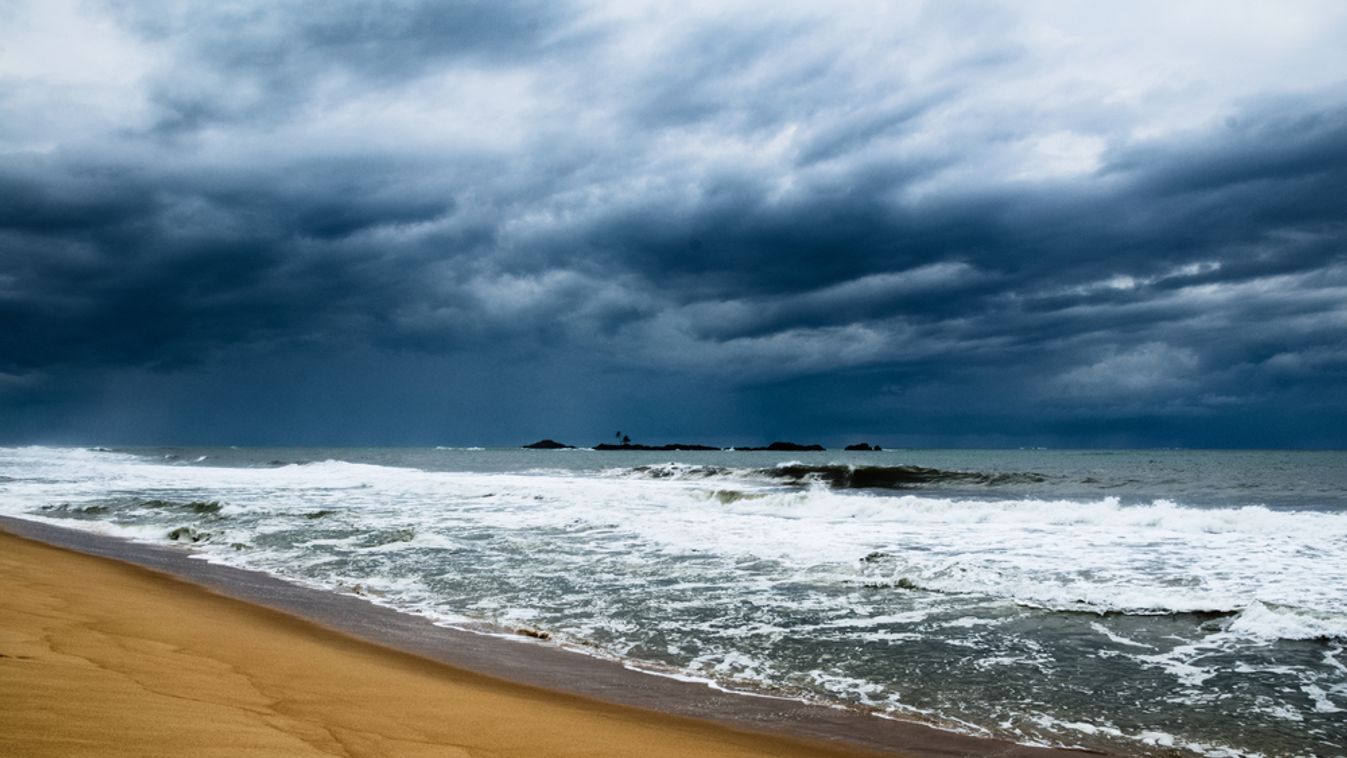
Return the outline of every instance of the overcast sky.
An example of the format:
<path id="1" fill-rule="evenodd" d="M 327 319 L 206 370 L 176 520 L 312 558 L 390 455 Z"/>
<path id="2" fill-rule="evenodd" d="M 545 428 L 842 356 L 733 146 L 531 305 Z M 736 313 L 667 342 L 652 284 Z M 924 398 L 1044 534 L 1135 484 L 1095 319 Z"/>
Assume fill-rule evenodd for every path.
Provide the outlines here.
<path id="1" fill-rule="evenodd" d="M 1319 2 L 564 3 L 560 2 L 100 2 L 0 0 L 0 442 L 316 444 L 517 444 L 545 436 L 591 445 L 621 428 L 638 441 L 805 442 L 919 445 L 1347 446 L 1347 3 Z"/>

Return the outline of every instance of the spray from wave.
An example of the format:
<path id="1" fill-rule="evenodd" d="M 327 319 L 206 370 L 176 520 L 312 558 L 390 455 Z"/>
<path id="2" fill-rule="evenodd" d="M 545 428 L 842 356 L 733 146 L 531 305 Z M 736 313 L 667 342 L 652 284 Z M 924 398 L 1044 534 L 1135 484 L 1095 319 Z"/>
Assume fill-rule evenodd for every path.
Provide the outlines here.
<path id="1" fill-rule="evenodd" d="M 710 465 L 700 465 L 670 462 L 606 471 L 607 476 L 641 479 L 695 480 L 717 478 L 770 482 L 786 486 L 824 486 L 835 489 L 909 489 L 938 485 L 969 485 L 993 487 L 1006 485 L 1042 483 L 1049 480 L 1046 475 L 1032 472 L 994 472 L 950 470 L 916 466 L 861 466 L 838 463 L 825 464 L 785 463 L 766 468 L 738 468 Z"/>

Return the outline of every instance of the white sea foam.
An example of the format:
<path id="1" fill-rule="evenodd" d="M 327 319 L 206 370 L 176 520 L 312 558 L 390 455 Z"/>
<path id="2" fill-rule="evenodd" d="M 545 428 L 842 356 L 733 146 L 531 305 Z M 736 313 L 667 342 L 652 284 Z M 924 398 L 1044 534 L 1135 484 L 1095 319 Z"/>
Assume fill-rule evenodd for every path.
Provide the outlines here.
<path id="1" fill-rule="evenodd" d="M 946 622 L 941 625 L 946 628 L 960 628 L 965 629 L 983 626 L 994 626 L 1003 623 L 1005 619 L 985 618 L 970 616 L 966 616 Z"/>
<path id="2" fill-rule="evenodd" d="M 1091 628 L 1112 641 L 1118 644 L 1133 647 L 1150 649 L 1154 649 L 1153 645 L 1138 642 L 1116 634 L 1101 624 L 1097 623 L 1092 623 Z"/>
<path id="3" fill-rule="evenodd" d="M 1329 698 L 1329 692 L 1315 684 L 1304 684 L 1301 689 L 1313 700 L 1316 711 L 1320 713 L 1340 713 L 1347 712 L 1347 709 L 1340 707 Z M 1347 695 L 1347 686 L 1337 688 L 1339 695 Z"/>
<path id="4" fill-rule="evenodd" d="M 715 478 L 672 476 L 638 482 L 555 474 L 475 474 L 430 472 L 332 460 L 267 468 L 158 465 L 124 454 L 79 450 L 28 448 L 2 452 L 40 478 L 52 473 L 52 482 L 12 484 L 0 500 L 1 510 L 16 516 L 58 499 L 96 498 L 114 491 L 204 491 L 220 498 L 233 512 L 282 513 L 336 507 L 367 518 L 397 514 L 407 527 L 434 526 L 439 514 L 503 529 L 602 527 L 626 536 L 618 539 L 670 551 L 699 551 L 785 561 L 801 566 L 831 565 L 863 582 L 891 581 L 938 592 L 988 595 L 1048 609 L 1140 613 L 1253 610 L 1236 619 L 1235 631 L 1304 638 L 1342 635 L 1347 603 L 1347 514 L 1279 511 L 1260 507 L 1188 508 L 1163 500 L 1140 506 L 1123 505 L 1113 498 L 1091 501 L 963 499 L 747 486 L 752 498 L 715 497 L 725 486 Z M 876 551 L 892 558 L 858 568 L 857 559 Z M 696 469 L 670 463 L 670 472 Z"/>
<path id="5" fill-rule="evenodd" d="M 845 618 L 828 622 L 822 625 L 828 627 L 864 627 L 895 624 L 908 624 L 924 620 L 929 617 L 930 611 L 918 610 L 904 613 L 860 618 Z"/>
<path id="6" fill-rule="evenodd" d="M 1178 748 L 1210 758 L 1263 758 L 1262 753 L 1240 750 L 1222 745 L 1184 740 L 1172 734 L 1157 730 L 1144 730 L 1131 734 L 1111 724 L 1082 721 L 1068 721 L 1045 714 L 1038 714 L 1029 720 L 1040 727 L 1055 732 L 1067 731 L 1090 736 L 1105 735 L 1142 745 L 1169 749 Z M 1063 743 L 1063 747 L 1072 747 Z"/>
<path id="7" fill-rule="evenodd" d="M 1347 639 L 1347 616 L 1340 615 L 1330 616 L 1299 611 L 1287 608 L 1271 607 L 1261 602 L 1254 602 L 1233 618 L 1226 631 L 1233 634 L 1270 639 L 1301 640 L 1328 639 Z"/>
<path id="8" fill-rule="evenodd" d="M 1195 702 L 1231 664 L 1219 658 L 1288 641 L 1327 640 L 1323 677 L 1297 670 L 1254 672 L 1291 682 L 1302 705 L 1260 708 L 1271 719 L 1337 714 L 1347 700 L 1347 689 L 1332 682 L 1347 622 L 1347 514 L 1245 507 L 1186 507 L 1163 498 L 1135 506 L 1113 498 L 1074 499 L 936 496 L 924 491 L 853 491 L 784 485 L 748 470 L 674 463 L 585 474 L 559 468 L 501 473 L 441 472 L 333 460 L 251 468 L 163 461 L 106 451 L 24 448 L 0 451 L 0 513 L 162 544 L 179 525 L 211 532 L 210 541 L 192 546 L 210 561 L 271 572 L 306 585 L 362 595 L 372 602 L 427 616 L 447 625 L 490 623 L 546 629 L 561 643 L 620 658 L 641 645 L 667 654 L 669 672 L 723 685 L 768 691 L 786 681 L 834 699 L 896 712 L 924 712 L 895 687 L 861 669 L 787 667 L 775 651 L 803 639 L 902 653 L 910 646 L 929 655 L 932 639 L 989 676 L 1054 673 L 1058 664 L 1017 622 L 1038 610 L 1163 615 L 1212 610 L 1225 615 L 1191 621 L 1183 641 L 1168 640 L 1101 617 L 1062 617 L 1111 641 L 1100 652 L 1177 683 L 1177 702 Z M 1219 754 L 1221 749 L 1156 730 L 1128 739 Z M 218 514 L 146 505 L 147 500 L 221 502 Z M 635 617 L 643 603 L 657 603 L 659 618 Z M 1049 725 L 1070 731 L 1077 719 Z"/>

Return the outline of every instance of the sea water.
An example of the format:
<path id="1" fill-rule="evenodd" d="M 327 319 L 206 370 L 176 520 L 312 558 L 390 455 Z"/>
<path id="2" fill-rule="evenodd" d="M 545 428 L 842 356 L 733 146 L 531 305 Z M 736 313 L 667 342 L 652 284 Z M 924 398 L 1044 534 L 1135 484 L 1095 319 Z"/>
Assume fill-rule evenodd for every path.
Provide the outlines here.
<path id="1" fill-rule="evenodd" d="M 203 559 L 255 570 L 484 632 L 524 631 L 560 645 L 660 674 L 704 680 L 711 686 L 865 710 L 880 717 L 921 718 L 958 730 L 1040 744 L 1087 745 L 1139 754 L 1347 755 L 1347 452 L 1081 451 L 688 452 L 680 453 L 450 449 L 76 449 L 0 448 L 0 513 L 133 539 L 180 545 Z"/>

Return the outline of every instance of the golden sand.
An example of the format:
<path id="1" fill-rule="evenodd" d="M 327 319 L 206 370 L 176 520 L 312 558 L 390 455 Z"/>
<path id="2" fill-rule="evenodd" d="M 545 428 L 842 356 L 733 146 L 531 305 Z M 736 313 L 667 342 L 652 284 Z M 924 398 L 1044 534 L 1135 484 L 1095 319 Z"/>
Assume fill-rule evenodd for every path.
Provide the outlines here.
<path id="1" fill-rule="evenodd" d="M 70 552 L 0 533 L 0 755 L 11 756 L 569 756 L 856 756 L 856 751 L 737 731 L 711 724 L 606 704 L 487 678 L 358 640 L 288 615 L 214 594 L 193 584 L 126 564 Z"/>

